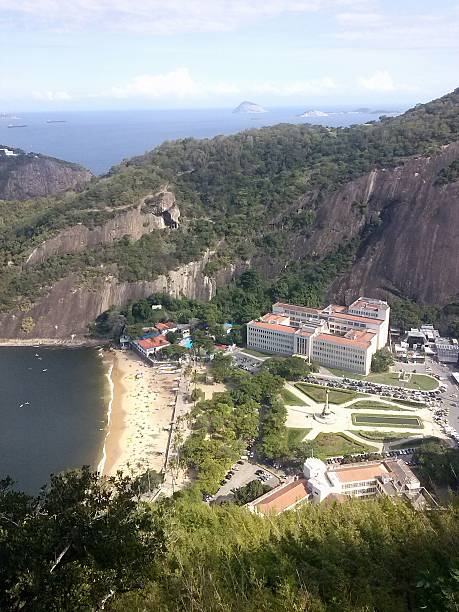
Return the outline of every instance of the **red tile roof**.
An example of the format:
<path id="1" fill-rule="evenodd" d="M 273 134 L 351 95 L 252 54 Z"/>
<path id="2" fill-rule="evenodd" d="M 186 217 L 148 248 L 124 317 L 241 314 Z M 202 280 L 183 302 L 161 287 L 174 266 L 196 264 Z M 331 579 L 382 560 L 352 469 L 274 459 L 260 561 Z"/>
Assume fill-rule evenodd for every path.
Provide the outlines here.
<path id="1" fill-rule="evenodd" d="M 138 341 L 139 346 L 146 350 L 150 349 L 161 348 L 169 345 L 170 343 L 162 336 L 156 336 L 156 337 L 144 339 Z"/>
<path id="2" fill-rule="evenodd" d="M 278 487 L 271 492 L 261 497 L 260 500 L 253 501 L 252 506 L 262 513 L 274 512 L 278 514 L 300 501 L 307 499 L 309 492 L 307 485 L 307 481 L 303 478 L 295 481 Z"/>
<path id="3" fill-rule="evenodd" d="M 249 325 L 259 328 L 264 329 L 283 332 L 289 334 L 294 334 L 298 329 L 287 325 L 283 325 L 271 323 L 267 323 L 259 321 L 252 321 Z"/>
<path id="4" fill-rule="evenodd" d="M 349 338 L 338 336 L 331 334 L 320 334 L 314 339 L 324 341 L 330 344 L 337 344 L 347 346 L 362 348 L 367 348 L 371 345 L 369 340 L 356 340 Z"/>
<path id="5" fill-rule="evenodd" d="M 164 331 L 170 329 L 176 328 L 176 324 L 175 324 L 171 322 L 167 322 L 165 323 L 158 323 L 155 325 L 156 329 L 160 331 Z"/>
<path id="6" fill-rule="evenodd" d="M 389 471 L 383 463 L 373 463 L 375 464 L 363 465 L 356 467 L 343 466 L 335 468 L 332 472 L 337 476 L 341 483 L 348 483 L 372 480 L 380 476 L 385 476 L 389 475 Z"/>

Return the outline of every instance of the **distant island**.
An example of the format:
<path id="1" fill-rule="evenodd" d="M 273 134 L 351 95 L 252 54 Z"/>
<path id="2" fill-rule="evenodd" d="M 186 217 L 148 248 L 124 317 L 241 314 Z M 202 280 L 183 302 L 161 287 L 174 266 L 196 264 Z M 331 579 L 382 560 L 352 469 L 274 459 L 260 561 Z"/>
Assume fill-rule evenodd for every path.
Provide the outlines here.
<path id="1" fill-rule="evenodd" d="M 354 113 L 365 114 L 372 114 L 379 115 L 383 114 L 386 115 L 390 115 L 399 114 L 399 111 L 389 110 L 385 110 L 371 109 L 366 107 L 362 107 L 355 110 Z"/>
<path id="2" fill-rule="evenodd" d="M 329 115 L 330 113 L 318 110 L 308 110 L 301 114 L 300 117 L 324 117 Z"/>
<path id="3" fill-rule="evenodd" d="M 263 107 L 255 103 L 248 101 L 244 101 L 236 107 L 233 111 L 233 113 L 262 113 L 267 112 Z"/>

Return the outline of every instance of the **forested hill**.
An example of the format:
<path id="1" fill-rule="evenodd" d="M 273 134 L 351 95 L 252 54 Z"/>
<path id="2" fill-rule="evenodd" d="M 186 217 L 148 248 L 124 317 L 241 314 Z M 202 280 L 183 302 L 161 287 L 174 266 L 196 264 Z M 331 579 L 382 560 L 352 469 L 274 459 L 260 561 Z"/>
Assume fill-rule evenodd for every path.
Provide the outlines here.
<path id="1" fill-rule="evenodd" d="M 50 157 L 33 153 L 26 153 L 20 149 L 0 145 L 0 199 L 8 200 L 32 198 L 34 197 L 54 195 L 72 189 L 80 189 L 91 179 L 92 175 L 88 170 L 76 164 Z M 4 154 L 5 149 L 10 155 Z"/>
<path id="2" fill-rule="evenodd" d="M 141 482 L 117 477 L 104 482 L 86 470 L 55 476 L 36 499 L 11 490 L 6 481 L 0 481 L 0 607 L 1 611 L 66 612 L 104 610 L 111 612 L 312 612 L 456 612 L 459 604 L 459 505 L 453 496 L 449 506 L 431 511 L 417 511 L 404 502 L 385 499 L 304 506 L 276 517 L 258 516 L 232 504 L 208 507 L 192 490 L 152 504 L 138 503 Z"/>
<path id="3" fill-rule="evenodd" d="M 1 336 L 53 334 L 59 337 L 84 331 L 88 322 L 111 305 L 164 289 L 174 294 L 210 298 L 216 287 L 249 265 L 256 268 L 267 278 L 281 279 L 286 274 L 304 288 L 293 293 L 296 300 L 310 305 L 321 301 L 326 291 L 345 301 L 361 291 L 390 298 L 406 297 L 424 303 L 446 305 L 456 302 L 459 283 L 457 228 L 459 224 L 459 89 L 442 98 L 414 108 L 400 116 L 348 128 L 330 128 L 306 125 L 280 125 L 207 140 L 187 139 L 165 143 L 151 152 L 115 167 L 107 176 L 92 181 L 81 193 L 70 192 L 59 198 L 0 203 L 0 251 L 5 268 L 0 277 L 0 308 L 6 313 L 26 313 L 15 317 L 0 314 Z M 286 283 L 277 297 L 292 299 L 291 283 Z M 332 258 L 336 264 L 325 280 L 323 262 Z M 56 330 L 47 315 L 54 306 L 53 318 L 64 321 Z M 180 222 L 168 222 L 170 209 Z M 54 305 L 65 302 L 65 311 Z M 306 268 L 312 273 L 305 276 L 300 271 Z M 27 316 L 26 331 L 21 322 Z"/>

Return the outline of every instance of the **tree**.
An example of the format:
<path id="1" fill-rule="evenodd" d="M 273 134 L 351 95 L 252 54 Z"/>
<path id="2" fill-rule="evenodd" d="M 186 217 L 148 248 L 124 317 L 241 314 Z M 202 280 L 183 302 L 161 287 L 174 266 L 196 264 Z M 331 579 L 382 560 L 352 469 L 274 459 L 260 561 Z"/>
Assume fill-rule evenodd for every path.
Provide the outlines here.
<path id="1" fill-rule="evenodd" d="M 117 477 L 100 479 L 97 474 L 86 467 L 52 477 L 50 484 L 36 497 L 26 496 L 11 489 L 11 481 L 1 481 L 0 486 L 0 554 L 2 561 L 0 565 L 0 610 L 26 609 L 41 612 L 64 610 L 82 610 L 99 608 L 107 599 L 120 592 L 125 592 L 138 587 L 145 578 L 149 563 L 163 551 L 163 535 L 149 508 L 137 503 L 137 492 L 129 478 Z"/>
<path id="2" fill-rule="evenodd" d="M 202 390 L 198 388 L 194 388 L 191 393 L 190 396 L 191 401 L 196 402 L 200 401 L 205 398 L 205 394 Z"/>
<path id="3" fill-rule="evenodd" d="M 459 339 L 459 319 L 453 319 L 449 324 L 448 329 L 448 333 L 451 337 Z"/>
<path id="4" fill-rule="evenodd" d="M 372 358 L 371 365 L 371 371 L 375 373 L 387 372 L 394 361 L 393 357 L 390 351 L 385 347 L 375 352 Z"/>
<path id="5" fill-rule="evenodd" d="M 166 333 L 166 338 L 169 343 L 173 344 L 177 343 L 181 336 L 180 335 L 178 332 L 170 331 Z"/>
<path id="6" fill-rule="evenodd" d="M 167 346 L 163 349 L 162 350 L 162 354 L 168 357 L 174 358 L 178 358 L 188 353 L 189 351 L 186 347 L 180 346 L 182 345 L 172 344 L 174 345 Z"/>
<path id="7" fill-rule="evenodd" d="M 234 493 L 234 500 L 237 505 L 244 505 L 256 499 L 261 496 L 265 493 L 271 490 L 271 486 L 264 484 L 258 480 L 253 480 L 246 485 L 235 490 Z"/>
<path id="8" fill-rule="evenodd" d="M 222 382 L 228 378 L 232 374 L 233 364 L 232 366 L 233 361 L 232 357 L 221 352 L 216 352 L 210 364 L 210 372 L 215 382 Z"/>
<path id="9" fill-rule="evenodd" d="M 307 362 L 306 360 L 300 357 L 293 356 L 284 358 L 280 357 L 275 357 L 264 360 L 263 367 L 271 373 L 275 375 L 280 376 L 286 380 L 297 381 L 308 375 L 314 369 Z"/>

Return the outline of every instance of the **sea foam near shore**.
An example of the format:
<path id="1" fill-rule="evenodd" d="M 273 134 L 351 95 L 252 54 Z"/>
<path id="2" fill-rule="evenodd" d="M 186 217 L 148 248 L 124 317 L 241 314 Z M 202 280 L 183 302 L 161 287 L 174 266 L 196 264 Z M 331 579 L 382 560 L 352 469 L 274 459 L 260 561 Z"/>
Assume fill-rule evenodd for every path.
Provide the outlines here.
<path id="1" fill-rule="evenodd" d="M 104 440 L 103 448 L 102 453 L 102 457 L 97 467 L 97 471 L 99 475 L 103 474 L 107 457 L 106 447 L 107 439 L 110 435 L 111 431 L 110 430 L 111 425 L 112 411 L 114 396 L 114 388 L 115 388 L 112 376 L 114 365 L 113 360 L 109 366 L 106 375 L 108 381 L 109 389 L 109 398 L 107 408 L 107 418 L 106 427 L 107 431 Z"/>

